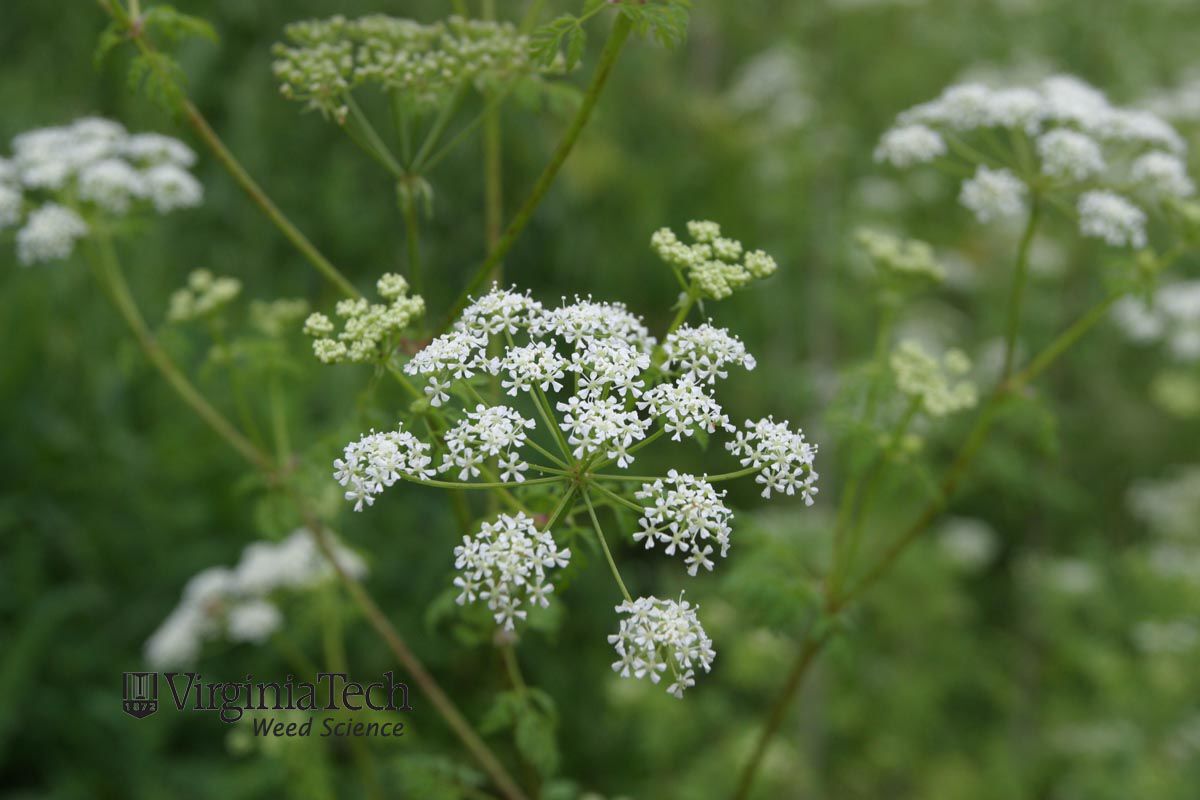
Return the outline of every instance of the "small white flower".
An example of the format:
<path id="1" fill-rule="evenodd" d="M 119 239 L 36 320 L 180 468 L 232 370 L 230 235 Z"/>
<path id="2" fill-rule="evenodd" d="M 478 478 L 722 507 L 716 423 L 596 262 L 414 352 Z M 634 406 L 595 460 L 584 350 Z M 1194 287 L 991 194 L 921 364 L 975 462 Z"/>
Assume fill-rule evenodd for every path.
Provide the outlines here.
<path id="1" fill-rule="evenodd" d="M 496 624 L 508 630 L 514 630 L 516 622 L 527 617 L 526 604 L 547 607 L 554 587 L 547 579 L 551 570 L 564 568 L 570 561 L 570 549 L 559 549 L 548 529 L 539 531 L 531 518 L 519 512 L 515 517 L 502 514 L 493 522 L 483 522 L 480 531 L 472 537 L 464 537 L 461 545 L 455 548 L 455 568 L 459 571 L 453 583 L 461 591 L 455 602 L 461 605 L 483 599 L 493 613 Z"/>
<path id="2" fill-rule="evenodd" d="M 922 124 L 911 124 L 893 128 L 885 133 L 875 151 L 874 156 L 876 161 L 885 162 L 899 168 L 903 168 L 931 161 L 945 154 L 947 150 L 945 141 L 936 131 Z"/>
<path id="3" fill-rule="evenodd" d="M 1105 170 L 1105 163 L 1099 145 L 1087 135 L 1065 128 L 1057 128 L 1042 135 L 1037 141 L 1037 149 L 1042 162 L 1042 171 L 1052 177 L 1077 181 L 1082 181 Z"/>
<path id="4" fill-rule="evenodd" d="M 1025 203 L 1026 185 L 1008 169 L 990 169 L 984 166 L 980 166 L 973 177 L 962 184 L 959 201 L 983 223 L 1019 215 L 1024 211 Z"/>
<path id="5" fill-rule="evenodd" d="M 1144 212 L 1120 195 L 1106 190 L 1097 190 L 1084 193 L 1078 200 L 1079 226 L 1081 234 L 1087 237 L 1098 238 L 1115 247 L 1129 246 L 1140 248 L 1146 245 L 1146 216 Z"/>
<path id="6" fill-rule="evenodd" d="M 667 688 L 667 692 L 680 699 L 684 691 L 694 685 L 696 668 L 709 672 L 716 653 L 696 614 L 697 608 L 682 599 L 678 602 L 650 597 L 641 597 L 617 606 L 615 612 L 628 616 L 620 620 L 618 633 L 608 637 L 619 658 L 611 666 L 621 677 L 641 679 L 647 677 L 657 685 L 666 674 L 672 681 Z"/>
<path id="7" fill-rule="evenodd" d="M 89 229 L 86 223 L 77 213 L 66 207 L 53 203 L 48 203 L 30 213 L 25 225 L 17 232 L 17 249 L 19 261 L 26 266 L 41 262 L 66 259 L 74 250 L 76 242 L 87 235 Z"/>

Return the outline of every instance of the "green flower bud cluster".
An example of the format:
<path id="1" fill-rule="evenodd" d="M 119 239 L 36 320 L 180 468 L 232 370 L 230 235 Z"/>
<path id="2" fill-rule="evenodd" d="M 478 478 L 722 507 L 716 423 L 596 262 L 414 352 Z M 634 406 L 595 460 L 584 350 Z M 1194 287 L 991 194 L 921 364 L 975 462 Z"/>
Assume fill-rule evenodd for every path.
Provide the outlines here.
<path id="1" fill-rule="evenodd" d="M 312 313 L 304 323 L 304 332 L 314 338 L 313 349 L 317 358 L 324 363 L 373 363 L 385 360 L 396 344 L 399 334 L 424 313 L 425 305 L 422 296 L 408 296 L 409 285 L 402 276 L 388 273 L 382 276 L 376 284 L 379 296 L 391 302 L 372 304 L 362 298 L 341 300 L 336 306 L 335 315 L 343 320 L 341 331 L 333 338 L 337 326 L 325 314 Z"/>
<path id="2" fill-rule="evenodd" d="M 481 91 L 545 71 L 533 63 L 528 56 L 528 40 L 510 24 L 451 17 L 443 22 L 428 25 L 383 15 L 373 15 L 351 20 L 341 16 L 293 23 L 284 29 L 289 44 L 275 44 L 273 72 L 281 82 L 281 94 L 343 121 L 348 112 L 345 96 L 358 86 L 373 85 L 400 96 L 419 110 L 435 108 L 461 87 L 470 85 Z"/>
<path id="3" fill-rule="evenodd" d="M 973 407 L 977 401 L 977 389 L 974 383 L 965 378 L 971 368 L 970 359 L 959 349 L 949 349 L 940 360 L 925 351 L 915 340 L 905 340 L 898 345 L 891 355 L 890 363 L 899 391 L 920 402 L 922 409 L 931 416 L 940 417 Z"/>
<path id="4" fill-rule="evenodd" d="M 170 295 L 167 317 L 168 321 L 175 323 L 187 322 L 211 315 L 234 300 L 241 292 L 242 284 L 238 279 L 224 276 L 216 277 L 208 269 L 197 269 L 190 274 L 186 286 L 177 290 Z"/>
<path id="5" fill-rule="evenodd" d="M 280 338 L 290 331 L 294 331 L 297 324 L 308 313 L 309 305 L 304 298 L 283 298 L 269 301 L 255 301 L 250 304 L 249 311 L 251 324 L 261 333 L 270 338 Z"/>
<path id="6" fill-rule="evenodd" d="M 720 225 L 711 221 L 691 221 L 687 225 L 692 244 L 685 244 L 668 228 L 659 229 L 651 236 L 651 246 L 655 253 L 685 280 L 705 296 L 717 300 L 725 298 L 754 279 L 765 278 L 776 271 L 777 265 L 773 258 L 761 250 L 746 252 L 741 242 L 721 236 Z"/>
<path id="7" fill-rule="evenodd" d="M 945 268 L 937 261 L 932 247 L 926 242 L 910 239 L 902 239 L 880 231 L 869 229 L 861 229 L 856 234 L 856 240 L 879 270 L 889 277 L 912 278 L 940 283 L 945 279 L 946 273 Z"/>

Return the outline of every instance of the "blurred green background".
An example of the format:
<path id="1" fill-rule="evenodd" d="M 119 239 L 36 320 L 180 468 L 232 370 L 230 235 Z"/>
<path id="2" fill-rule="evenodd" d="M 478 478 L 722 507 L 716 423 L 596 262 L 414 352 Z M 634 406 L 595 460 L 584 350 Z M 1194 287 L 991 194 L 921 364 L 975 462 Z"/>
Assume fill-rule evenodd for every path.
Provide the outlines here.
<path id="1" fill-rule="evenodd" d="M 687 586 L 719 651 L 715 669 L 683 702 L 611 674 L 612 585 L 598 563 L 576 577 L 564 599 L 565 615 L 521 642 L 526 677 L 556 701 L 560 762 L 544 796 L 724 797 L 791 658 L 841 479 L 837 429 L 826 413 L 841 371 L 869 355 L 874 334 L 852 232 L 869 223 L 929 240 L 954 268 L 950 284 L 904 318 L 984 359 L 999 330 L 1015 235 L 978 226 L 956 204 L 952 180 L 888 172 L 871 161 L 875 141 L 897 113 L 966 75 L 1077 74 L 1127 104 L 1184 81 L 1200 61 L 1200 7 L 1183 1 L 853 0 L 697 2 L 686 46 L 675 52 L 631 42 L 565 170 L 507 260 L 507 277 L 546 299 L 577 292 L 625 301 L 660 330 L 670 318 L 674 283 L 646 246 L 655 228 L 705 217 L 782 265 L 772 280 L 711 309 L 715 320 L 737 331 L 759 358 L 759 369 L 729 382 L 722 399 L 733 419 L 775 413 L 799 423 L 822 445 L 819 507 L 762 503 L 752 485 L 737 487 L 734 551 L 715 573 L 684 583 L 665 561 L 631 547 L 620 555 L 635 590 L 667 596 Z M 929 536 L 874 595 L 816 673 L 768 756 L 758 797 L 1193 800 L 1200 789 L 1199 574 L 1170 579 L 1154 569 L 1158 534 L 1130 510 L 1130 487 L 1200 461 L 1198 409 L 1155 390 L 1169 371 L 1195 392 L 1196 366 L 1180 367 L 1104 324 L 1002 426 L 951 510 L 958 522 Z M 284 536 L 295 523 L 159 381 L 79 262 L 21 269 L 7 233 L 0 252 L 0 419 L 0 795 L 17 798 L 366 797 L 350 752 L 286 746 L 255 753 L 215 719 L 169 713 L 134 722 L 120 711 L 120 672 L 142 668 L 142 646 L 201 567 L 233 563 L 248 541 Z M 103 14 L 93 3 L 5 0 L 0 8 L 0 138 L 94 113 L 179 136 L 199 151 L 205 206 L 164 218 L 121 246 L 136 294 L 152 325 L 161 325 L 167 297 L 196 266 L 241 278 L 246 298 L 301 297 L 326 310 L 336 297 L 266 221 L 190 132 L 125 87 L 123 58 L 92 66 Z M 391 183 L 331 125 L 279 97 L 269 49 L 289 20 L 379 11 L 429 21 L 449 13 L 447 2 L 179 1 L 178 8 L 213 21 L 221 44 L 189 43 L 180 54 L 196 104 L 285 211 L 363 289 L 402 261 L 403 238 Z M 504 679 L 494 647 L 463 638 L 446 606 L 454 526 L 441 496 L 411 490 L 357 516 L 341 508 L 338 533 L 370 559 L 369 589 L 471 718 L 479 719 Z M 324 502 L 340 504 L 326 470 L 342 444 L 405 400 L 386 386 L 367 399 L 368 371 L 312 366 L 288 375 L 289 419 Z M 475 138 L 439 167 L 425 249 L 431 308 L 443 311 L 484 252 L 480 148 Z M 1032 348 L 1099 297 L 1102 250 L 1079 244 L 1063 225 L 1037 250 L 1025 332 Z M 470 765 L 419 694 L 408 736 L 370 744 L 386 797 L 458 797 L 437 775 Z M 558 137 L 565 116 L 507 107 L 503 120 L 505 208 L 522 199 Z M 287 668 L 273 652 L 243 646 L 205 653 L 201 671 L 214 676 L 271 675 Z M 203 337 L 164 329 L 166 343 L 225 406 L 229 388 Z M 393 666 L 365 624 L 349 614 L 346 637 L 353 673 L 370 675 Z M 884 535 L 908 519 L 919 498 L 898 491 L 877 505 L 870 534 Z M 930 434 L 926 456 L 939 465 L 963 432 L 963 420 Z M 1179 621 L 1165 646 L 1144 626 Z M 320 648 L 314 628 L 297 626 L 299 647 Z M 518 19 L 526 4 L 500 0 L 500 15 Z M 510 736 L 488 738 L 514 764 Z M 289 344 L 303 358 L 308 344 L 297 334 Z"/>

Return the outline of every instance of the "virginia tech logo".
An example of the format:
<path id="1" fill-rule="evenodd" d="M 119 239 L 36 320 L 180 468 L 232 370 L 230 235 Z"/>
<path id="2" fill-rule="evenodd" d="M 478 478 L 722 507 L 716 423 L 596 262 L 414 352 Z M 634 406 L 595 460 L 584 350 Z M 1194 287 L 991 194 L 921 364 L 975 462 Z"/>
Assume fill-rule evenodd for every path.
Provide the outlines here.
<path id="1" fill-rule="evenodd" d="M 144 718 L 158 711 L 158 672 L 124 672 L 123 677 L 123 700 L 122 707 L 125 713 L 139 719 Z"/>

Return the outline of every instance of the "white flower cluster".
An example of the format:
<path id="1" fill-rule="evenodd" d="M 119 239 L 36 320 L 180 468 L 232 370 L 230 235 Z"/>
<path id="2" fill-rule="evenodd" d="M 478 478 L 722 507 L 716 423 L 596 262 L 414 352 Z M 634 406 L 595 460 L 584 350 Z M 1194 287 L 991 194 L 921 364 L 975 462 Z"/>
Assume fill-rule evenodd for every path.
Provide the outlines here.
<path id="1" fill-rule="evenodd" d="M 318 548 L 310 531 L 302 527 L 280 542 L 259 541 L 246 547 L 235 568 L 215 567 L 206 569 L 191 578 L 184 588 L 181 601 L 146 642 L 145 652 L 148 663 L 155 669 L 186 666 L 195 661 L 204 643 L 224 636 L 234 642 L 262 643 L 281 627 L 284 617 L 270 596 L 281 591 L 301 591 L 318 585 L 334 577 L 334 568 Z M 334 541 L 334 551 L 338 564 L 351 576 L 360 577 L 366 573 L 365 562 L 356 554 Z"/>
<path id="2" fill-rule="evenodd" d="M 667 688 L 668 693 L 681 699 L 685 690 L 695 685 L 695 670 L 700 667 L 709 672 L 716 653 L 696 614 L 698 608 L 683 600 L 675 601 L 641 596 L 635 601 L 627 601 L 616 607 L 617 613 L 628 616 L 620 620 L 618 633 L 607 637 L 619 656 L 612 669 L 623 677 L 641 679 L 648 677 L 656 685 L 669 670 L 672 681 Z"/>
<path id="3" fill-rule="evenodd" d="M 1186 170 L 1186 142 L 1170 124 L 1151 111 L 1113 106 L 1100 92 L 1077 78 L 1061 75 L 1048 78 L 1036 86 L 996 89 L 975 83 L 951 86 L 936 99 L 901 113 L 895 127 L 883 134 L 875 158 L 901 168 L 956 155 L 978 166 L 976 174 L 963 183 L 959 199 L 982 223 L 1018 215 L 1025 210 L 1033 168 L 1042 175 L 1039 186 L 1054 192 L 1079 192 L 1080 233 L 1115 246 L 1143 247 L 1145 242 L 1146 213 L 1116 191 L 1137 193 L 1150 201 L 1170 201 L 1192 196 L 1196 189 Z M 1033 147 L 1018 146 L 994 163 L 994 155 L 983 155 L 964 140 L 974 132 L 1008 128 L 1015 141 L 1031 138 Z"/>
<path id="4" fill-rule="evenodd" d="M 482 599 L 493 613 L 496 624 L 513 631 L 516 621 L 527 618 L 526 604 L 547 607 L 554 585 L 547 580 L 548 570 L 564 568 L 570 561 L 570 549 L 559 549 L 549 530 L 539 531 L 531 518 L 520 512 L 515 517 L 502 514 L 493 522 L 484 522 L 476 535 L 463 537 L 463 544 L 455 548 L 455 566 L 459 573 L 454 580 L 454 585 L 460 589 L 457 604 L 473 603 Z"/>
<path id="5" fill-rule="evenodd" d="M 305 321 L 304 332 L 314 338 L 313 349 L 317 358 L 324 363 L 377 363 L 388 358 L 398 342 L 399 336 L 413 321 L 424 314 L 425 306 L 422 296 L 408 296 L 409 285 L 401 275 L 389 273 L 382 276 L 376 284 L 379 295 L 389 302 L 371 304 L 365 298 L 345 299 L 338 302 L 335 309 L 336 316 L 342 319 L 342 330 L 333 338 L 336 328 L 335 323 L 322 313 L 313 313 Z"/>
<path id="6" fill-rule="evenodd" d="M 913 340 L 905 340 L 898 345 L 891 355 L 890 364 L 900 391 L 918 401 L 922 409 L 931 416 L 940 417 L 973 407 L 977 401 L 977 389 L 973 382 L 964 377 L 971 371 L 971 362 L 964 352 L 957 349 L 949 349 L 940 360 L 925 351 L 920 344 Z"/>
<path id="7" fill-rule="evenodd" d="M 1079 197 L 1078 206 L 1080 232 L 1085 236 L 1100 239 L 1113 246 L 1129 246 L 1140 248 L 1146 245 L 1146 213 L 1116 192 L 1105 190 L 1097 190 L 1084 193 Z"/>
<path id="8" fill-rule="evenodd" d="M 421 111 L 440 104 L 461 86 L 473 86 L 482 90 L 521 78 L 532 78 L 543 72 L 527 57 L 528 40 L 510 24 L 466 19 L 456 16 L 431 25 L 383 15 L 373 15 L 351 20 L 342 17 L 293 23 L 284 30 L 290 45 L 275 45 L 273 69 L 284 97 L 305 102 L 310 107 L 343 121 L 348 111 L 345 97 L 358 86 L 375 85 L 400 97 Z"/>
<path id="9" fill-rule="evenodd" d="M 946 144 L 940 134 L 923 124 L 910 124 L 895 127 L 885 132 L 875 150 L 875 159 L 902 168 L 932 161 L 946 154 L 947 150 Z"/>
<path id="10" fill-rule="evenodd" d="M 235 278 L 223 276 L 219 277 L 213 275 L 208 269 L 198 269 L 190 273 L 186 286 L 173 292 L 169 300 L 167 319 L 172 322 L 184 322 L 208 316 L 234 300 L 240 293 L 242 286 L 241 282 Z"/>
<path id="11" fill-rule="evenodd" d="M 436 338 L 404 367 L 406 374 L 427 376 L 426 393 L 436 407 L 448 401 L 451 383 L 484 374 L 499 375 L 509 395 L 529 394 L 536 399 L 551 392 L 560 393 L 570 384 L 570 395 L 553 403 L 574 458 L 583 459 L 600 453 L 625 468 L 633 461 L 629 448 L 645 438 L 656 419 L 678 440 L 702 430 L 729 429 L 728 419 L 707 387 L 727 376 L 730 363 L 753 369 L 754 361 L 737 338 L 709 323 L 696 328 L 685 326 L 670 334 L 664 348 L 668 360 L 656 374 L 650 359 L 655 343 L 642 322 L 621 304 L 600 303 L 589 298 L 549 309 L 527 295 L 496 288 L 467 308 L 452 332 Z M 488 355 L 492 336 L 504 336 L 506 346 L 501 356 Z M 648 388 L 648 383 L 665 376 L 673 379 Z M 515 335 L 524 335 L 529 341 L 518 345 Z"/>
<path id="12" fill-rule="evenodd" d="M 1182 362 L 1192 363 L 1200 361 L 1200 280 L 1173 282 L 1160 286 L 1149 299 L 1127 297 L 1118 302 L 1113 310 L 1114 318 L 1129 338 L 1137 342 L 1146 343 L 1164 341 L 1173 357 Z"/>
<path id="13" fill-rule="evenodd" d="M 747 420 L 742 431 L 737 432 L 735 440 L 726 443 L 726 448 L 740 459 L 741 466 L 757 470 L 756 482 L 764 485 L 762 496 L 769 499 L 772 492 L 794 495 L 798 492 L 809 507 L 814 504 L 814 496 L 820 491 L 816 485 L 819 475 L 813 468 L 818 446 L 806 440 L 802 431 L 792 432 L 788 422 L 775 422 L 772 416 L 753 422 Z"/>
<path id="14" fill-rule="evenodd" d="M 523 482 L 528 465 L 520 458 L 519 451 L 527 441 L 526 429 L 535 428 L 535 422 L 523 417 L 513 409 L 505 406 L 490 407 L 480 404 L 445 435 L 446 451 L 440 471 L 445 472 L 458 469 L 458 480 L 465 481 L 480 474 L 479 466 L 489 458 L 498 458 L 501 481 Z"/>
<path id="15" fill-rule="evenodd" d="M 964 181 L 962 185 L 959 198 L 962 205 L 972 212 L 981 223 L 1020 215 L 1025 210 L 1025 197 L 1027 189 L 1024 183 L 1008 169 L 993 169 L 980 165 L 973 177 Z"/>
<path id="16" fill-rule="evenodd" d="M 364 504 L 373 505 L 376 496 L 405 476 L 421 479 L 432 477 L 436 474 L 431 467 L 430 446 L 399 426 L 395 431 L 372 432 L 345 446 L 343 458 L 334 461 L 334 478 L 346 489 L 345 500 L 355 502 L 354 511 L 362 511 Z"/>
<path id="17" fill-rule="evenodd" d="M 26 265 L 68 258 L 78 240 L 88 236 L 90 216 L 120 217 L 149 207 L 161 213 L 200 204 L 203 189 L 187 169 L 195 162 L 195 154 L 180 141 L 154 133 L 130 134 L 118 123 L 100 118 L 84 118 L 66 126 L 39 129 L 22 133 L 12 140 L 12 159 L 0 159 L 0 230 L 25 222 L 17 234 L 17 251 L 20 262 Z"/>
<path id="18" fill-rule="evenodd" d="M 729 523 L 734 514 L 724 505 L 725 491 L 718 492 L 707 480 L 670 470 L 666 478 L 647 483 L 634 496 L 647 503 L 640 521 L 640 530 L 633 534 L 634 542 L 644 541 L 647 549 L 653 548 L 656 542 L 664 545 L 666 554 L 684 556 L 689 575 L 695 576 L 701 566 L 711 572 L 715 563 L 711 559 L 715 544 L 720 557 L 726 557 L 729 549 L 731 529 Z"/>
<path id="19" fill-rule="evenodd" d="M 777 265 L 774 259 L 762 250 L 746 251 L 741 242 L 721 236 L 720 225 L 710 221 L 691 221 L 686 225 L 693 244 L 685 244 L 668 228 L 659 229 L 651 236 L 651 247 L 657 255 L 706 296 L 717 300 L 724 299 L 753 280 L 767 277 L 776 271 Z"/>

